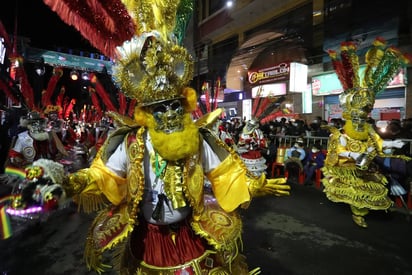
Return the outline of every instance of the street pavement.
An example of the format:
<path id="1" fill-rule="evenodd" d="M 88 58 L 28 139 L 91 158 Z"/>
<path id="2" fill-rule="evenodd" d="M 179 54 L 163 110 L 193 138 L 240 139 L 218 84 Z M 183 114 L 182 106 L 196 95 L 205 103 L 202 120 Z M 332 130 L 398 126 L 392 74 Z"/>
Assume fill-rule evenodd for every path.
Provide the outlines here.
<path id="1" fill-rule="evenodd" d="M 254 199 L 248 209 L 240 211 L 244 221 L 243 252 L 246 256 L 251 269 L 257 267 L 261 267 L 261 274 L 277 275 L 412 275 L 412 221 L 410 221 L 410 212 L 397 209 L 389 211 L 373 211 L 367 217 L 368 229 L 361 228 L 352 223 L 350 210 L 347 205 L 330 202 L 322 191 L 310 186 L 292 185 L 291 197 L 266 197 Z M 83 249 L 87 230 L 94 216 L 76 212 L 74 207 L 69 207 L 50 216 L 46 221 L 33 224 L 23 231 L 15 234 L 12 238 L 0 241 L 0 275 L 88 275 L 97 273 L 87 270 L 83 258 Z M 110 270 L 103 275 L 111 275 L 116 273 Z M 111 255 L 105 255 L 108 259 Z"/>

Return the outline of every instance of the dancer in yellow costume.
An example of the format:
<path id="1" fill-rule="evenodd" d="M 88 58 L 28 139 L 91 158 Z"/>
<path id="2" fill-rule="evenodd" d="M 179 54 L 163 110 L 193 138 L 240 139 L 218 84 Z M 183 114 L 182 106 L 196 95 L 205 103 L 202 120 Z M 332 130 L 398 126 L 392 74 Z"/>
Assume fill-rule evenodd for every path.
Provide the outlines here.
<path id="1" fill-rule="evenodd" d="M 192 62 L 187 50 L 177 44 L 178 40 L 172 31 L 175 25 L 177 8 L 182 8 L 180 1 L 146 1 L 101 1 L 100 5 L 93 6 L 94 11 L 104 7 L 107 15 L 114 14 L 112 23 L 127 18 L 126 8 L 137 27 L 136 34 L 116 48 L 116 64 L 114 70 L 114 78 L 124 93 L 138 102 L 133 119 L 110 113 L 119 127 L 108 138 L 97 154 L 91 166 L 71 175 L 65 189 L 85 211 L 101 210 L 90 228 L 85 249 L 85 257 L 88 267 L 102 272 L 107 266 L 101 262 L 103 253 L 114 248 L 115 268 L 122 274 L 259 274 L 259 268 L 250 271 L 241 252 L 242 221 L 237 213 L 238 208 L 248 206 L 253 197 L 263 195 L 288 196 L 290 188 L 284 178 L 266 179 L 264 175 L 258 177 L 249 172 L 237 154 L 208 129 L 216 120 L 221 112 L 220 108 L 195 122 L 190 118 L 197 105 L 197 96 L 195 91 L 187 86 L 192 76 Z M 69 1 L 55 1 L 47 0 L 48 4 L 62 16 L 69 14 L 64 9 L 74 8 Z M 77 5 L 87 5 L 87 0 Z M 80 10 L 72 16 L 82 14 Z"/>
<path id="2" fill-rule="evenodd" d="M 373 163 L 374 157 L 385 155 L 381 152 L 384 147 L 401 148 L 404 144 L 399 140 L 382 140 L 371 125 L 367 122 L 368 116 L 373 108 L 376 94 L 384 90 L 392 76 L 396 74 L 401 66 L 407 63 L 408 59 L 393 47 L 386 47 L 386 43 L 382 38 L 377 38 L 370 49 L 366 52 L 365 60 L 367 67 L 363 76 L 359 77 L 359 63 L 355 44 L 348 42 L 342 43 L 339 60 L 336 51 L 329 51 L 335 70 L 344 89 L 339 99 L 342 107 L 345 124 L 342 129 L 330 128 L 331 134 L 328 145 L 328 152 L 323 170 L 324 175 L 323 184 L 327 198 L 334 202 L 342 202 L 350 205 L 354 222 L 361 227 L 367 228 L 367 224 L 364 218 L 370 210 L 385 210 L 392 206 L 392 202 L 388 196 L 387 179 L 378 171 Z M 392 157 L 407 158 L 404 156 L 390 156 Z"/>

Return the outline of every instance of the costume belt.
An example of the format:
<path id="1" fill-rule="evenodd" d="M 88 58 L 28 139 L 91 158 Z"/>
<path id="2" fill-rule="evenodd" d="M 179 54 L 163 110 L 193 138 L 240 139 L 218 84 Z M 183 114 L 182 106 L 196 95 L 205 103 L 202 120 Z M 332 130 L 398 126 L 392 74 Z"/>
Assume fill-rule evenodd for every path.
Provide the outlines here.
<path id="1" fill-rule="evenodd" d="M 193 274 L 199 275 L 206 274 L 231 274 L 229 273 L 222 273 L 222 267 L 215 267 L 216 263 L 214 255 L 217 252 L 209 250 L 206 250 L 204 254 L 197 258 L 178 266 L 161 267 L 150 265 L 142 261 L 136 273 L 138 275 L 158 274 L 167 275 Z"/>

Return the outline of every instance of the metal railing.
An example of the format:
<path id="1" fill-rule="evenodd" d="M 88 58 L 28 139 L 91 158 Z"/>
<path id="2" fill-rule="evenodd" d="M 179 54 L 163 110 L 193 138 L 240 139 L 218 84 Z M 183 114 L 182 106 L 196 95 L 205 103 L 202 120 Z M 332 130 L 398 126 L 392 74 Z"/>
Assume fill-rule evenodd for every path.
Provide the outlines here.
<path id="1" fill-rule="evenodd" d="M 328 137 L 306 136 L 282 136 L 278 135 L 280 136 L 276 136 L 277 145 L 280 147 L 291 147 L 295 141 L 299 138 L 303 138 L 304 139 L 305 147 L 308 148 L 312 145 L 315 144 L 321 145 L 322 149 L 327 149 L 328 142 L 329 138 Z M 405 143 L 405 147 L 408 151 L 408 155 L 412 157 L 412 139 L 400 139 Z"/>
<path id="2" fill-rule="evenodd" d="M 313 144 L 319 144 L 323 149 L 327 149 L 328 139 L 330 138 L 326 137 L 306 136 L 276 136 L 277 145 L 280 147 L 291 147 L 295 141 L 299 138 L 303 138 L 304 139 L 305 147 L 307 148 L 311 146 Z"/>

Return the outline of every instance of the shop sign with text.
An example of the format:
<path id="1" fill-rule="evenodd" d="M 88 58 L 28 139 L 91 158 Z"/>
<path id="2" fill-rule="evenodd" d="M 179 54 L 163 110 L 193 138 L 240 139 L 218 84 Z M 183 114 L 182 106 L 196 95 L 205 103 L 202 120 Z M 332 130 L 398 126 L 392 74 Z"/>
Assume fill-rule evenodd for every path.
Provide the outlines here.
<path id="1" fill-rule="evenodd" d="M 248 71 L 248 80 L 251 85 L 261 85 L 267 83 L 271 83 L 281 81 L 285 81 L 289 80 L 290 67 L 290 63 L 283 62 L 274 66 L 272 66 L 268 68 L 259 69 L 254 71 Z"/>

